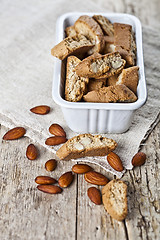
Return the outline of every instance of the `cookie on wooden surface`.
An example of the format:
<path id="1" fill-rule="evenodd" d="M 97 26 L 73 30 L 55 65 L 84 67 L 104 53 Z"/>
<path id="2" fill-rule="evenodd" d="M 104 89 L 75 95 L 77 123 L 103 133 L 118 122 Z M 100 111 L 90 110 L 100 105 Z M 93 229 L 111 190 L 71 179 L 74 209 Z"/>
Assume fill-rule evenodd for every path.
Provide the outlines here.
<path id="1" fill-rule="evenodd" d="M 104 156 L 108 154 L 108 153 L 112 151 L 116 148 L 117 144 L 114 140 L 103 137 L 101 135 L 81 134 L 79 135 L 74 137 L 68 140 L 56 153 L 57 156 L 62 160 L 67 160 L 79 158 L 87 156 Z"/>
<path id="2" fill-rule="evenodd" d="M 104 206 L 105 210 L 115 219 L 119 221 L 121 221 L 125 219 L 127 215 L 128 212 L 127 207 L 127 185 L 122 181 L 118 179 L 115 179 L 111 181 L 102 188 L 102 199 Z"/>

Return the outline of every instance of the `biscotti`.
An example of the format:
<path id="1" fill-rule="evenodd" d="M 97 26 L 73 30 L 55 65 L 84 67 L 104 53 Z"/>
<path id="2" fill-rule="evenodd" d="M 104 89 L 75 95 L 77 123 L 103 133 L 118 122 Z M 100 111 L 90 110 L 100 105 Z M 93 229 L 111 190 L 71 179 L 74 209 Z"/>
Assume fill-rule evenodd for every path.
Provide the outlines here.
<path id="1" fill-rule="evenodd" d="M 134 66 L 134 67 L 127 68 L 122 70 L 122 73 L 118 76 L 118 80 L 117 80 L 116 84 L 123 84 L 125 85 L 132 91 L 136 94 L 137 90 L 138 80 L 139 82 L 139 77 L 138 72 L 139 68 L 138 66 Z"/>
<path id="2" fill-rule="evenodd" d="M 115 23 L 114 24 L 114 40 L 115 50 L 119 52 L 121 55 L 126 61 L 127 62 L 127 66 L 131 66 L 135 65 L 136 57 L 136 46 L 133 33 L 132 30 L 132 26 L 127 24 Z"/>
<path id="3" fill-rule="evenodd" d="M 80 16 L 76 22 L 75 21 L 74 27 L 77 33 L 81 34 L 85 36 L 92 41 L 92 42 L 95 46 L 87 53 L 92 54 L 95 52 L 102 52 L 104 47 L 104 41 L 103 36 L 104 36 L 103 32 L 101 28 L 98 24 L 93 18 L 86 15 L 82 15 L 84 16 Z"/>
<path id="4" fill-rule="evenodd" d="M 121 221 L 125 219 L 127 215 L 128 211 L 127 208 L 127 185 L 122 181 L 118 179 L 115 179 L 111 181 L 102 188 L 102 199 L 104 206 L 105 210 L 115 219 L 119 221 Z"/>
<path id="5" fill-rule="evenodd" d="M 83 97 L 84 101 L 89 102 L 106 103 L 112 103 L 123 102 L 127 102 L 129 103 L 134 102 L 137 100 L 137 96 L 128 88 L 124 85 L 123 84 L 121 85 L 117 85 L 106 87 L 101 88 L 98 90 L 89 92 L 85 95 Z"/>
<path id="6" fill-rule="evenodd" d="M 108 77 L 115 74 L 119 73 L 124 67 L 126 62 L 125 60 L 121 58 L 120 54 L 117 52 L 113 52 L 115 53 L 111 53 L 98 57 L 93 57 L 85 58 L 80 64 L 79 63 L 75 69 L 78 75 L 85 77 L 94 78 L 98 78 L 98 77 L 102 78 L 104 77 Z"/>
<path id="7" fill-rule="evenodd" d="M 104 156 L 108 154 L 108 153 L 112 151 L 116 148 L 117 144 L 114 140 L 103 137 L 100 135 L 94 135 L 94 136 L 90 134 L 81 134 L 79 135 L 74 137 L 68 140 L 56 153 L 57 156 L 62 160 L 66 160 L 75 159 L 87 156 Z"/>
<path id="8" fill-rule="evenodd" d="M 75 69 L 76 66 L 81 62 L 77 57 L 73 56 L 69 56 L 67 59 L 67 71 L 66 76 L 65 93 L 65 100 L 73 102 L 77 102 L 81 100 L 82 97 L 86 90 L 87 85 L 89 81 L 89 79 L 88 78 L 80 77 L 76 74 Z"/>
<path id="9" fill-rule="evenodd" d="M 105 35 L 112 36 L 114 35 L 114 31 L 113 24 L 105 17 L 101 15 L 94 15 L 93 18 L 100 26 L 102 29 Z"/>
<path id="10" fill-rule="evenodd" d="M 56 57 L 60 59 L 61 60 L 65 59 L 68 56 L 72 54 L 78 56 L 76 55 L 83 53 L 81 52 L 86 52 L 94 46 L 94 44 L 84 36 L 82 35 L 75 35 L 77 36 L 69 37 L 66 38 L 58 44 L 53 48 L 51 50 L 51 54 Z"/>
<path id="11" fill-rule="evenodd" d="M 65 29 L 65 34 L 66 32 L 67 37 L 72 37 L 78 34 L 77 33 L 75 30 L 74 26 L 70 26 Z"/>
<path id="12" fill-rule="evenodd" d="M 92 91 L 97 90 L 105 86 L 106 86 L 106 78 L 102 79 L 97 79 L 99 80 L 93 79 L 89 79 L 89 82 L 87 88 L 88 92 Z"/>

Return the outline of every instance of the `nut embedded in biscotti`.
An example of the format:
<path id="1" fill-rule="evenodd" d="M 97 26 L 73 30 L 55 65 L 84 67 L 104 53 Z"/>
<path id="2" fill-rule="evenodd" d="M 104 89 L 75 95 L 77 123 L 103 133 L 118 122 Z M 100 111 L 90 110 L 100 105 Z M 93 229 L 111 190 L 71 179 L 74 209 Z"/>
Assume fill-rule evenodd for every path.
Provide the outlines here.
<path id="1" fill-rule="evenodd" d="M 112 152 L 108 154 L 107 157 L 108 162 L 113 169 L 115 169 L 115 170 L 120 172 L 124 170 L 124 168 L 122 164 L 122 162 L 120 158 L 116 153 Z"/>
<path id="2" fill-rule="evenodd" d="M 17 127 L 15 128 L 14 128 L 10 130 L 3 136 L 3 140 L 15 140 L 20 138 L 23 137 L 26 132 L 26 130 L 22 127 Z"/>

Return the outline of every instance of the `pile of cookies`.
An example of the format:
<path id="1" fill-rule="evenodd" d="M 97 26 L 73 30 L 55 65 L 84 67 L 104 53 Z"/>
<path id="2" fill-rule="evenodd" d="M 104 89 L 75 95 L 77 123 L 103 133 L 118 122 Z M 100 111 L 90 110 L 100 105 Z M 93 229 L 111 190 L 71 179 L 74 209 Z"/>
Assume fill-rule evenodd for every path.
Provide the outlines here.
<path id="1" fill-rule="evenodd" d="M 95 15 L 92 17 L 85 15 L 79 17 L 72 27 L 71 25 L 65 29 L 66 38 L 54 47 L 52 48 L 51 53 L 54 56 L 62 60 L 66 59 L 66 70 L 65 93 L 65 100 L 72 102 L 76 102 L 83 101 L 87 102 L 108 103 L 124 102 L 128 103 L 137 101 L 137 96 L 136 96 L 139 77 L 138 72 L 139 68 L 136 64 L 136 46 L 134 34 L 131 25 L 119 23 L 112 23 L 105 17 L 101 15 Z"/>

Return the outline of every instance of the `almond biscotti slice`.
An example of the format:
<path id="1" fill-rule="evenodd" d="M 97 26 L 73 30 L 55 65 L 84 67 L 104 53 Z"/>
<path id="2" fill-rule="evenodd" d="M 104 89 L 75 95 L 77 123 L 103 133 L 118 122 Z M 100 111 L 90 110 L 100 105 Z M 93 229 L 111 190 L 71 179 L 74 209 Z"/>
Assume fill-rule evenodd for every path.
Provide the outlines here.
<path id="1" fill-rule="evenodd" d="M 124 85 L 123 84 L 121 85 L 117 85 L 106 87 L 101 88 L 98 90 L 89 92 L 85 95 L 83 97 L 84 101 L 89 102 L 106 103 L 127 102 L 126 103 L 136 102 L 135 101 L 137 100 L 137 96 L 128 88 Z"/>
<path id="2" fill-rule="evenodd" d="M 89 81 L 89 79 L 88 78 L 80 77 L 76 74 L 75 69 L 75 67 L 82 61 L 77 58 L 78 57 L 73 56 L 69 56 L 67 59 L 67 71 L 66 76 L 65 93 L 65 100 L 72 102 L 76 102 L 80 101 L 82 97 L 86 90 L 87 85 Z"/>
<path id="3" fill-rule="evenodd" d="M 112 86 L 116 85 L 116 84 L 118 80 L 118 76 L 120 75 L 116 74 L 114 75 L 109 77 L 107 80 L 106 86 Z M 123 71 L 123 70 L 122 69 L 122 71 Z"/>
<path id="4" fill-rule="evenodd" d="M 101 28 L 98 24 L 92 17 L 85 15 L 81 16 L 80 16 L 76 22 L 75 21 L 74 27 L 77 33 L 81 34 L 87 37 L 95 45 L 92 49 L 88 51 L 89 54 L 93 54 L 95 52 L 102 52 L 104 47 L 104 41 L 103 36 L 104 36 L 103 32 Z"/>
<path id="5" fill-rule="evenodd" d="M 77 65 L 76 69 L 75 69 L 78 75 L 85 77 L 94 78 L 104 78 L 118 73 L 121 72 L 124 67 L 126 62 L 125 60 L 121 58 L 121 55 L 117 52 L 113 52 L 115 53 L 111 53 L 104 55 L 96 57 L 89 57 L 84 59 L 81 63 Z"/>
<path id="6" fill-rule="evenodd" d="M 88 39 L 84 36 L 80 35 L 75 35 L 77 36 L 69 37 L 65 38 L 65 39 L 51 49 L 51 54 L 56 57 L 60 59 L 61 60 L 65 59 L 68 56 L 72 54 L 72 55 L 76 55 L 80 54 L 84 52 L 86 52 L 94 46 L 94 44 Z"/>
<path id="7" fill-rule="evenodd" d="M 138 66 L 134 66 L 134 67 L 127 68 L 122 70 L 122 72 L 118 77 L 118 81 L 116 82 L 117 86 L 119 84 L 124 84 L 126 86 L 132 91 L 136 94 L 137 90 L 138 80 L 139 82 L 139 77 L 138 72 L 139 68 Z"/>
<path id="8" fill-rule="evenodd" d="M 116 148 L 117 144 L 114 140 L 103 137 L 101 135 L 81 134 L 79 135 L 74 137 L 68 140 L 56 153 L 57 156 L 62 160 L 66 160 L 75 159 L 87 156 L 104 156 L 108 154 L 108 153 L 112 151 Z"/>
<path id="9" fill-rule="evenodd" d="M 115 179 L 111 181 L 102 188 L 102 201 L 104 205 L 105 210 L 115 219 L 119 221 L 121 221 L 125 219 L 127 215 L 128 211 L 127 208 L 127 185 L 122 181 L 118 179 Z"/>
<path id="10" fill-rule="evenodd" d="M 106 84 L 106 78 L 102 79 L 97 79 L 99 80 L 93 79 L 89 79 L 89 82 L 87 88 L 88 92 L 92 91 L 97 90 L 105 86 Z"/>
<path id="11" fill-rule="evenodd" d="M 114 35 L 114 31 L 113 24 L 105 17 L 101 15 L 94 15 L 93 18 L 100 26 L 105 34 L 109 36 L 113 36 Z"/>
<path id="12" fill-rule="evenodd" d="M 132 31 L 132 26 L 127 24 L 115 23 L 114 24 L 114 40 L 115 50 L 119 52 L 124 59 L 126 60 L 127 64 L 127 66 L 134 66 L 136 61 L 136 46 L 134 38 L 134 35 Z"/>
<path id="13" fill-rule="evenodd" d="M 66 32 L 67 37 L 72 37 L 78 34 L 77 33 L 75 30 L 74 25 L 73 25 L 71 26 L 70 26 L 65 29 L 65 34 Z"/>

